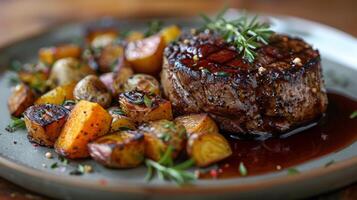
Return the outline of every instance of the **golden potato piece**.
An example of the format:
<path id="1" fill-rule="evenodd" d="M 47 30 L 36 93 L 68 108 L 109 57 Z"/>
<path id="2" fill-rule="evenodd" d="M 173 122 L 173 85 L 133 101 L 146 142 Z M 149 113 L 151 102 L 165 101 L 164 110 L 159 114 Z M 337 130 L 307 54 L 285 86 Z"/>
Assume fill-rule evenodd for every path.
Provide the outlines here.
<path id="1" fill-rule="evenodd" d="M 12 89 L 12 92 L 8 99 L 8 108 L 9 110 L 11 115 L 17 117 L 21 116 L 22 113 L 29 107 L 33 104 L 35 100 L 35 96 L 31 89 L 27 86 L 23 84 L 20 84 L 18 85 Z"/>
<path id="2" fill-rule="evenodd" d="M 54 64 L 51 71 L 49 79 L 49 82 L 52 88 L 59 86 L 71 84 L 71 83 L 80 81 L 82 79 L 88 75 L 93 74 L 95 74 L 94 70 L 92 70 L 89 66 L 81 64 L 79 60 L 74 58 L 63 58 L 58 60 L 54 63 Z"/>
<path id="3" fill-rule="evenodd" d="M 112 119 L 109 113 L 103 108 L 98 104 L 83 100 L 77 103 L 71 112 L 65 125 L 60 134 L 60 135 L 55 144 L 55 149 L 57 153 L 61 155 L 72 159 L 79 158 L 85 158 L 89 156 L 87 145 L 89 142 L 93 141 L 99 137 L 104 135 L 109 132 Z"/>
<path id="4" fill-rule="evenodd" d="M 62 129 L 62 128 L 66 121 L 70 111 L 63 107 L 58 105 L 48 104 L 43 104 L 39 105 L 35 105 L 30 107 L 25 111 L 24 115 L 24 119 L 28 132 L 28 136 L 29 140 L 43 146 L 47 146 L 52 147 L 57 139 Z"/>
<path id="5" fill-rule="evenodd" d="M 171 26 L 166 27 L 161 30 L 161 33 L 164 39 L 166 45 L 167 44 L 168 44 L 173 41 L 177 39 L 181 33 L 181 31 L 179 27 L 175 25 L 171 25 Z"/>
<path id="6" fill-rule="evenodd" d="M 124 85 L 124 89 L 126 92 L 135 90 L 144 92 L 148 94 L 151 94 L 160 95 L 160 85 L 158 81 L 153 76 L 145 74 L 135 74 L 128 79 Z"/>
<path id="7" fill-rule="evenodd" d="M 186 129 L 187 133 L 190 134 L 200 132 L 219 133 L 219 130 L 216 124 L 211 117 L 208 116 L 208 114 L 204 113 L 201 114 L 193 114 L 182 116 L 177 117 L 175 120 L 176 123 L 179 123 L 183 125 Z"/>
<path id="8" fill-rule="evenodd" d="M 97 103 L 101 105 L 102 107 L 107 108 L 110 106 L 112 98 L 110 93 L 107 88 L 104 84 L 97 76 L 93 75 L 89 75 L 87 76 L 77 83 L 74 89 L 73 94 L 76 100 L 86 100 L 88 101 Z"/>
<path id="9" fill-rule="evenodd" d="M 221 134 L 214 132 L 195 132 L 190 135 L 187 143 L 186 150 L 189 156 L 194 160 L 196 165 L 200 167 L 205 167 L 222 160 L 228 157 L 233 153 L 228 142 Z"/>
<path id="10" fill-rule="evenodd" d="M 144 34 L 141 32 L 135 31 L 131 31 L 127 36 L 125 39 L 126 39 L 126 41 L 130 42 L 140 40 L 144 38 Z"/>
<path id="11" fill-rule="evenodd" d="M 65 44 L 54 47 L 50 47 L 42 48 L 39 50 L 39 60 L 46 64 L 51 65 L 57 60 L 63 58 L 71 57 L 74 58 L 79 58 L 81 55 L 81 49 L 78 45 L 72 44 Z"/>
<path id="12" fill-rule="evenodd" d="M 169 146 L 173 147 L 172 159 L 176 158 L 179 154 L 185 147 L 186 137 L 186 133 L 185 128 L 181 125 L 169 120 L 164 119 L 162 120 L 152 121 L 148 123 L 144 124 L 139 127 L 139 132 L 143 133 L 145 138 L 145 153 L 146 157 L 156 161 L 160 160 L 160 159 Z"/>
<path id="13" fill-rule="evenodd" d="M 65 100 L 74 100 L 73 92 L 75 87 L 76 83 L 72 83 L 67 85 L 59 86 L 51 90 L 40 97 L 35 101 L 35 104 L 52 104 L 61 105 L 63 104 Z"/>
<path id="14" fill-rule="evenodd" d="M 145 148 L 144 143 L 144 136 L 141 134 L 134 131 L 122 131 L 100 137 L 93 142 L 88 144 L 88 149 L 90 154 L 93 159 L 107 167 L 116 168 L 131 168 L 139 166 L 143 162 L 144 158 L 144 152 Z"/>
<path id="15" fill-rule="evenodd" d="M 111 133 L 124 130 L 132 130 L 136 129 L 135 123 L 130 120 L 120 108 L 116 107 L 112 107 L 108 109 L 109 112 L 112 117 L 111 129 L 110 130 Z"/>
<path id="16" fill-rule="evenodd" d="M 162 119 L 172 120 L 172 112 L 171 103 L 164 99 L 159 96 L 154 96 L 148 95 L 142 92 L 136 91 L 130 91 L 132 92 L 127 92 L 120 94 L 119 99 L 119 103 L 121 108 L 124 112 L 130 119 L 136 123 L 140 123 L 145 122 Z"/>
<path id="17" fill-rule="evenodd" d="M 165 47 L 165 43 L 163 37 L 158 34 L 151 36 L 138 41 L 129 42 L 125 50 L 125 56 L 126 58 L 133 68 L 135 72 L 140 73 L 144 73 L 154 75 L 158 74 L 161 70 L 162 67 L 163 51 Z"/>

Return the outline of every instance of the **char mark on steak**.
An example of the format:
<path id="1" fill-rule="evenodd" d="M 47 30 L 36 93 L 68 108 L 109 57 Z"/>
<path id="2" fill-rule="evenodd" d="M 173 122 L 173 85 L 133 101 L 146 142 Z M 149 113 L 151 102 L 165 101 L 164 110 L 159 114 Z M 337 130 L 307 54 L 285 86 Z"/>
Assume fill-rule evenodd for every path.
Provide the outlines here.
<path id="1" fill-rule="evenodd" d="M 194 35 L 184 35 L 176 42 L 172 43 L 165 49 L 163 69 L 161 75 L 161 80 L 165 95 L 172 103 L 175 113 L 180 114 L 185 114 L 205 112 L 212 116 L 222 130 L 235 134 L 277 134 L 285 132 L 297 126 L 315 119 L 325 112 L 327 105 L 327 97 L 322 76 L 319 52 L 300 39 L 276 34 L 271 37 L 269 45 L 262 45 L 257 49 L 254 63 L 247 63 L 233 46 L 225 42 L 220 36 L 207 32 Z"/>

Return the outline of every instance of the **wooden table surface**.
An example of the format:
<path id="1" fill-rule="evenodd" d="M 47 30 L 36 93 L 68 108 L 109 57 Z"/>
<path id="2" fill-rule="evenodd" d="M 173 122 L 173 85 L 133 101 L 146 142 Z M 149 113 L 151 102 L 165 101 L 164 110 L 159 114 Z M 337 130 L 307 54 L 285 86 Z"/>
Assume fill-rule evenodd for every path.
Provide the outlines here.
<path id="1" fill-rule="evenodd" d="M 212 13 L 227 5 L 234 8 L 244 9 L 249 11 L 267 13 L 296 16 L 320 22 L 338 28 L 357 37 L 357 1 L 353 0 L 243 0 L 229 0 L 225 1 L 211 0 L 170 0 L 166 1 L 162 0 L 90 0 L 22 0 L 0 0 L 0 46 L 2 46 L 45 30 L 49 26 L 60 22 L 88 20 L 108 16 L 112 16 L 120 18 L 134 18 L 165 16 L 194 16 L 201 12 Z M 49 199 L 21 188 L 5 180 L 0 178 L 0 199 Z M 310 199 L 337 199 L 350 200 L 357 199 L 357 183 L 356 183 L 345 188 L 315 197 Z"/>

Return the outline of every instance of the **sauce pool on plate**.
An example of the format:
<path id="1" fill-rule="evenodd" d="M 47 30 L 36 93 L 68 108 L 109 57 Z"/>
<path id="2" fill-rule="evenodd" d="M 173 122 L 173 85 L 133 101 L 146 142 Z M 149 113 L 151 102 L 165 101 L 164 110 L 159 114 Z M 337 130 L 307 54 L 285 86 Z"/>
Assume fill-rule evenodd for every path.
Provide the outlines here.
<path id="1" fill-rule="evenodd" d="M 300 132 L 287 137 L 273 138 L 261 141 L 257 140 L 248 140 L 230 139 L 230 143 L 233 151 L 233 155 L 218 164 L 218 168 L 212 177 L 212 173 L 204 173 L 199 177 L 204 178 L 210 178 L 214 177 L 223 178 L 242 176 L 239 169 L 240 163 L 243 163 L 247 171 L 247 175 L 256 175 L 286 169 L 298 164 L 338 151 L 351 144 L 357 139 L 357 119 L 350 119 L 351 113 L 357 110 L 357 102 L 350 98 L 336 93 L 328 93 L 329 104 L 326 115 L 316 123 L 308 126 L 310 127 Z"/>

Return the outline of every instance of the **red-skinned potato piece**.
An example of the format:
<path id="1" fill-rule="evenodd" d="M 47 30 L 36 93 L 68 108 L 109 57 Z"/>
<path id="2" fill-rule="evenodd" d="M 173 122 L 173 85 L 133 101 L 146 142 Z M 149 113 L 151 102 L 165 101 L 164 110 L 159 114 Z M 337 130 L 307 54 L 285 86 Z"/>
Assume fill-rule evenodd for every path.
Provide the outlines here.
<path id="1" fill-rule="evenodd" d="M 140 73 L 144 73 L 153 75 L 157 75 L 161 71 L 162 65 L 163 53 L 165 46 L 165 42 L 163 38 L 160 34 L 158 34 L 139 40 L 133 41 L 128 44 L 125 50 L 125 56 L 126 58 L 133 68 L 135 72 Z"/>

